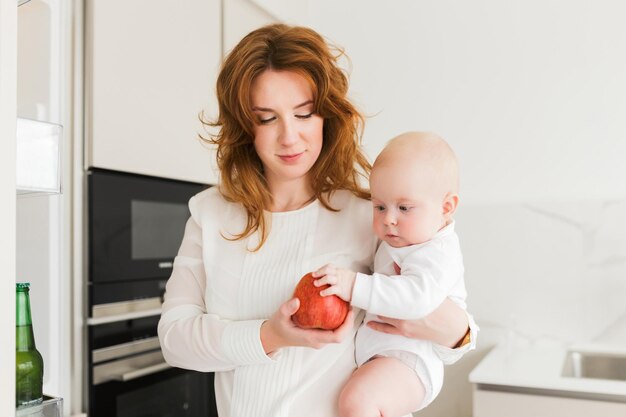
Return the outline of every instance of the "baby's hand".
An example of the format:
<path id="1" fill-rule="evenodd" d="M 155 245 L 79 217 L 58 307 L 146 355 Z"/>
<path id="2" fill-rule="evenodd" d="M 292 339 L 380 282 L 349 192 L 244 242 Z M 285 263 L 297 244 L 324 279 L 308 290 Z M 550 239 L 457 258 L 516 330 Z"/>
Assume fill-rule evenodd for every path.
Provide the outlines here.
<path id="1" fill-rule="evenodd" d="M 330 286 L 319 293 L 323 296 L 336 295 L 345 301 L 350 302 L 356 278 L 356 273 L 347 269 L 341 268 L 331 264 L 327 264 L 316 271 L 312 274 L 314 278 L 319 278 L 314 281 L 314 286 L 319 287 L 324 285 L 328 285 Z"/>

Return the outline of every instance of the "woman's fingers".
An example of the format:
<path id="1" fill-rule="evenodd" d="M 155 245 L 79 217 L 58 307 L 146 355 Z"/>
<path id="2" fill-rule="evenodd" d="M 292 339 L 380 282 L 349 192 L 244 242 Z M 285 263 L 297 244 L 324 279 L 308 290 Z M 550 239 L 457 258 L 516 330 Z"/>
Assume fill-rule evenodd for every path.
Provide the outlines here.
<path id="1" fill-rule="evenodd" d="M 384 333 L 398 335 L 402 335 L 403 333 L 398 326 L 401 322 L 401 320 L 394 319 L 382 316 L 377 316 L 379 321 L 371 321 L 367 323 L 367 326 L 377 331 Z"/>
<path id="2" fill-rule="evenodd" d="M 303 329 L 302 331 L 306 333 L 308 341 L 308 346 L 318 349 L 327 344 L 334 343 L 341 343 L 350 333 L 353 328 L 354 316 L 354 311 L 350 308 L 346 317 L 341 326 L 333 330 L 311 329 Z"/>
<path id="3" fill-rule="evenodd" d="M 354 315 L 351 308 L 344 322 L 339 328 L 333 330 L 311 329 L 303 329 L 297 326 L 292 320 L 292 316 L 298 309 L 300 305 L 299 299 L 292 298 L 281 305 L 271 318 L 265 321 L 262 326 L 262 332 L 261 337 L 264 348 L 268 354 L 282 347 L 293 346 L 302 346 L 319 349 L 330 343 L 340 343 L 349 335 L 353 327 Z"/>
<path id="4" fill-rule="evenodd" d="M 279 309 L 281 314 L 286 317 L 289 318 L 298 310 L 300 305 L 300 301 L 299 299 L 294 297 L 281 305 L 280 309 Z"/>

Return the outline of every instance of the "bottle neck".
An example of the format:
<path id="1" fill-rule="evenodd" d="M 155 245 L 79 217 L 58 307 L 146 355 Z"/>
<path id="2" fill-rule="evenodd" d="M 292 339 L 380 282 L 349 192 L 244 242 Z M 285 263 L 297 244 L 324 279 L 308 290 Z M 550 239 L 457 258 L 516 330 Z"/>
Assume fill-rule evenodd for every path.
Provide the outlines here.
<path id="1" fill-rule="evenodd" d="M 26 291 L 16 291 L 16 351 L 35 349 L 35 343 L 32 325 L 30 306 L 29 293 Z"/>

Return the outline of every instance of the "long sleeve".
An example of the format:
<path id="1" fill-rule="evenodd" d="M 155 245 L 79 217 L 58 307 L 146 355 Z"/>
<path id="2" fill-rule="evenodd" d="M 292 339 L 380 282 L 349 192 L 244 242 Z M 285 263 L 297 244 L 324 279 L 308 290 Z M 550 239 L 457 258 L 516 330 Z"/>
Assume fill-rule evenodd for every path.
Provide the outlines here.
<path id="1" fill-rule="evenodd" d="M 438 240 L 422 245 L 417 249 L 409 253 L 401 262 L 401 275 L 387 275 L 377 272 L 371 275 L 357 274 L 352 300 L 354 306 L 365 309 L 371 314 L 380 315 L 401 319 L 416 319 L 423 318 L 437 308 L 451 293 L 453 288 L 462 282 L 462 263 L 457 261 L 454 251 L 449 251 L 448 244 Z"/>
<path id="2" fill-rule="evenodd" d="M 423 318 L 434 310 L 448 297 L 464 308 L 466 294 L 463 279 L 463 259 L 457 236 L 454 232 L 454 222 L 444 228 L 431 240 L 421 244 L 396 249 L 383 241 L 378 249 L 374 267 L 375 273 L 371 275 L 358 274 L 352 294 L 352 305 L 365 309 L 367 313 L 408 320 Z M 393 264 L 395 263 L 401 267 L 401 275 L 395 275 Z"/>
<path id="3" fill-rule="evenodd" d="M 442 230 L 430 241 L 423 244 L 400 248 L 393 248 L 383 242 L 377 251 L 374 269 L 378 272 L 372 275 L 358 274 L 353 294 L 352 305 L 367 309 L 370 315 L 380 315 L 402 319 L 418 319 L 426 316 L 433 311 L 448 297 L 466 312 L 468 318 L 470 333 L 470 343 L 458 348 L 454 348 L 433 344 L 433 351 L 444 364 L 451 364 L 457 361 L 469 351 L 475 348 L 479 329 L 473 318 L 466 310 L 466 291 L 463 277 L 464 273 L 463 258 L 457 236 L 454 232 L 454 222 Z M 377 352 L 376 348 L 369 346 L 362 356 L 366 359 Z M 394 262 L 401 267 L 401 275 L 395 275 Z M 364 333 L 371 334 L 369 328 L 365 327 L 359 330 L 360 334 Z M 368 338 L 364 344 L 371 345 L 372 341 Z"/>
<path id="4" fill-rule="evenodd" d="M 248 320 L 234 321 L 226 320 L 215 314 L 207 313 L 205 302 L 206 277 L 202 255 L 202 232 L 194 217 L 192 208 L 192 217 L 188 220 L 182 244 L 175 260 L 172 274 L 167 284 L 162 315 L 157 329 L 164 357 L 168 363 L 173 366 L 201 371 L 220 371 L 233 369 L 238 366 L 273 362 L 264 352 L 260 339 L 260 326 L 264 320 Z"/>

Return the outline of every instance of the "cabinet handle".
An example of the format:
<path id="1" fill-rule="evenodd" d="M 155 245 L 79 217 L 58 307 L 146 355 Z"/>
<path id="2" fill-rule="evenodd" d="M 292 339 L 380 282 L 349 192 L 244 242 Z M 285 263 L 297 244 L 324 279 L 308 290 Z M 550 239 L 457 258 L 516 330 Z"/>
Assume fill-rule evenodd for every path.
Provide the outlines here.
<path id="1" fill-rule="evenodd" d="M 171 366 L 165 362 L 157 364 L 125 373 L 117 375 L 112 379 L 124 382 L 132 380 L 148 375 L 152 374 L 171 368 Z"/>

